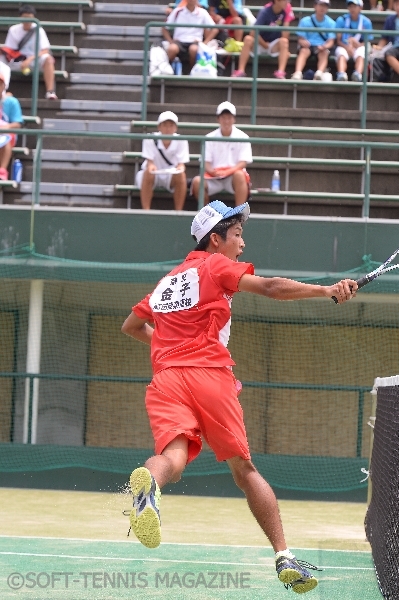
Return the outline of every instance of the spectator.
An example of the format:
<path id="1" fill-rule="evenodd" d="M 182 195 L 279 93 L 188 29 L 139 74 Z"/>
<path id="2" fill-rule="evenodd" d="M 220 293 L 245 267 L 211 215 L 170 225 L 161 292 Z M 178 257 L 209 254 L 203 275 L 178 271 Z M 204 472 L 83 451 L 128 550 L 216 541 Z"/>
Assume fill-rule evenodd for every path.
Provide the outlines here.
<path id="1" fill-rule="evenodd" d="M 285 79 L 286 73 L 286 65 L 290 55 L 289 50 L 289 32 L 271 31 L 265 28 L 258 36 L 259 45 L 258 46 L 259 54 L 265 54 L 274 57 L 278 57 L 278 68 L 274 73 L 274 77 L 281 79 Z M 273 2 L 266 5 L 259 13 L 255 25 L 287 26 L 295 18 L 291 6 L 287 0 L 273 0 Z M 241 77 L 246 76 L 245 69 L 251 52 L 254 46 L 255 36 L 255 31 L 244 38 L 244 46 L 240 55 L 238 69 L 233 73 L 233 77 Z"/>
<path id="2" fill-rule="evenodd" d="M 373 47 L 376 49 L 382 49 L 390 42 L 392 43 L 392 47 L 387 50 L 385 54 L 385 60 L 395 73 L 399 74 L 399 0 L 394 0 L 393 7 L 395 14 L 389 15 L 385 21 L 383 29 L 387 32 L 393 30 L 391 34 L 387 33 L 380 38 L 379 44 Z"/>
<path id="3" fill-rule="evenodd" d="M 247 164 L 252 162 L 252 151 L 250 143 L 230 142 L 227 138 L 225 142 L 210 141 L 205 143 L 205 170 L 208 178 L 204 181 L 205 189 L 205 203 L 209 203 L 209 197 L 222 191 L 226 191 L 235 196 L 235 204 L 238 206 L 247 200 L 249 188 L 249 176 L 246 170 Z M 216 114 L 220 127 L 205 137 L 242 138 L 248 138 L 247 134 L 235 127 L 236 107 L 229 102 L 223 102 L 217 107 Z M 198 200 L 200 185 L 200 176 L 193 178 L 192 187 L 192 193 Z"/>
<path id="4" fill-rule="evenodd" d="M 36 23 L 24 22 L 13 25 L 9 29 L 5 42 L 5 46 L 1 60 L 8 63 L 12 70 L 18 70 L 29 73 L 34 68 L 35 62 L 35 39 L 34 30 L 36 27 Z M 44 29 L 40 26 L 39 33 L 39 67 L 43 74 L 46 90 L 45 98 L 53 100 L 57 99 L 54 89 L 54 59 L 50 51 L 50 43 Z M 26 4 L 20 7 L 19 11 L 19 15 L 24 18 L 32 18 L 36 17 L 36 11 L 34 7 Z M 13 59 L 12 54 L 5 52 L 9 49 L 20 52 L 24 58 Z"/>
<path id="5" fill-rule="evenodd" d="M 192 27 L 180 27 L 173 30 L 173 39 L 167 26 L 162 29 L 164 38 L 169 44 L 167 51 L 170 63 L 178 56 L 181 58 L 188 54 L 189 62 L 191 67 L 195 64 L 199 40 L 207 43 L 217 35 L 218 29 L 202 29 L 194 25 L 209 25 L 213 27 L 214 23 L 208 12 L 203 8 L 199 6 L 197 0 L 186 0 L 186 5 L 182 7 L 179 6 L 173 10 L 167 19 L 167 23 L 171 25 L 176 22 L 194 26 Z"/>
<path id="6" fill-rule="evenodd" d="M 243 9 L 242 0 L 209 0 L 209 12 L 211 17 L 216 24 L 224 24 L 241 25 L 246 23 L 246 18 L 242 15 Z M 229 35 L 237 41 L 241 42 L 243 38 L 243 30 L 237 29 L 229 30 Z"/>
<path id="7" fill-rule="evenodd" d="M 1 135 L 6 129 L 15 128 L 20 128 L 23 121 L 21 107 L 19 101 L 12 95 L 6 94 L 9 84 L 11 71 L 8 66 L 0 61 L 0 105 L 1 109 L 0 120 Z M 8 168 L 12 155 L 12 149 L 16 143 L 17 135 L 13 133 L 8 133 L 6 138 L 2 140 L 3 145 L 0 148 L 0 180 L 8 180 Z"/>
<path id="8" fill-rule="evenodd" d="M 142 156 L 146 159 L 136 177 L 136 184 L 140 189 L 141 204 L 144 210 L 150 210 L 154 187 L 160 187 L 164 188 L 173 194 L 175 210 L 182 210 L 184 205 L 187 192 L 187 185 L 185 169 L 185 163 L 189 163 L 189 148 L 187 140 L 168 140 L 144 139 L 142 145 Z M 154 135 L 172 135 L 177 137 L 178 119 L 177 115 L 169 110 L 160 114 L 158 118 L 158 131 Z M 174 168 L 181 172 L 175 173 L 168 172 L 157 173 L 158 170 L 168 170 Z"/>
<path id="9" fill-rule="evenodd" d="M 330 4 L 330 0 L 315 0 L 314 5 L 315 13 L 312 15 L 304 17 L 300 20 L 297 33 L 298 37 L 298 54 L 294 73 L 291 79 L 298 80 L 303 79 L 303 72 L 307 59 L 311 56 L 317 56 L 317 69 L 314 75 L 314 80 L 321 80 L 328 63 L 328 58 L 336 36 L 334 32 L 324 33 L 323 29 L 330 28 L 335 28 L 335 21 L 326 15 Z M 306 32 L 300 31 L 300 26 L 307 27 L 313 27 L 316 31 Z"/>
<path id="10" fill-rule="evenodd" d="M 351 77 L 352 81 L 359 82 L 362 80 L 362 74 L 364 69 L 365 47 L 364 37 L 359 33 L 355 35 L 337 33 L 337 46 L 335 53 L 337 64 L 337 81 L 348 81 L 347 70 L 347 63 L 351 58 L 354 63 L 354 70 Z M 336 27 L 349 29 L 372 30 L 373 27 L 371 21 L 360 12 L 363 7 L 363 0 L 345 0 L 348 7 L 348 13 L 339 17 L 336 22 Z M 368 41 L 372 40 L 374 36 L 369 36 Z"/>
<path id="11" fill-rule="evenodd" d="M 186 6 L 187 2 L 187 0 L 180 0 L 180 2 L 176 1 L 173 7 L 168 6 L 165 10 L 166 16 L 168 16 L 172 12 L 174 8 L 180 8 Z M 209 6 L 207 0 L 198 0 L 198 5 L 208 10 Z"/>

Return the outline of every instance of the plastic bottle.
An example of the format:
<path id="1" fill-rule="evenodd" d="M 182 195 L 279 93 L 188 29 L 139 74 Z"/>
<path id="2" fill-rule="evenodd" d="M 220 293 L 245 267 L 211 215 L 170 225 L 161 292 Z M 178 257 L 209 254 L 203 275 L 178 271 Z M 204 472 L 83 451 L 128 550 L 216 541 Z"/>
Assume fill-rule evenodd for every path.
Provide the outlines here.
<path id="1" fill-rule="evenodd" d="M 379 11 L 384 11 L 384 9 L 383 5 L 382 0 L 379 0 L 377 6 L 376 10 Z"/>
<path id="2" fill-rule="evenodd" d="M 13 163 L 12 172 L 12 180 L 16 181 L 18 184 L 21 183 L 22 179 L 23 170 L 23 166 L 20 160 L 19 159 L 15 159 Z"/>
<path id="3" fill-rule="evenodd" d="M 173 70 L 175 75 L 179 76 L 182 75 L 182 64 L 179 58 L 176 57 L 173 61 L 172 66 Z"/>
<path id="4" fill-rule="evenodd" d="M 280 190 L 280 175 L 278 170 L 275 170 L 272 177 L 271 190 L 274 192 L 279 192 Z"/>

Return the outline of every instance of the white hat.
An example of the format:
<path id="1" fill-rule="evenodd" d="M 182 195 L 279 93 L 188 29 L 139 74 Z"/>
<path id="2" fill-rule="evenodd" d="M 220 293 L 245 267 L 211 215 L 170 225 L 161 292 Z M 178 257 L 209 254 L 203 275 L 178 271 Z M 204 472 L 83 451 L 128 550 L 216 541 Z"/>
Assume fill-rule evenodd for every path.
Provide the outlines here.
<path id="1" fill-rule="evenodd" d="M 236 116 L 236 110 L 235 106 L 231 103 L 227 101 L 225 101 L 220 104 L 219 105 L 216 110 L 216 115 L 219 116 L 223 111 L 227 111 L 231 113 L 232 115 Z"/>
<path id="2" fill-rule="evenodd" d="M 8 89 L 10 81 L 11 70 L 9 66 L 2 62 L 0 62 L 0 79 L 4 81 L 5 85 L 5 89 Z"/>
<path id="3" fill-rule="evenodd" d="M 348 5 L 352 3 L 353 4 L 359 6 L 361 8 L 363 8 L 363 0 L 346 0 L 346 4 Z"/>
<path id="4" fill-rule="evenodd" d="M 250 214 L 250 208 L 248 202 L 246 202 L 234 208 L 229 207 L 219 200 L 215 200 L 203 207 L 194 218 L 191 227 L 191 234 L 195 237 L 198 243 L 208 233 L 212 230 L 215 225 L 220 221 L 231 217 L 238 214 L 243 214 L 244 220 L 245 222 L 247 220 Z"/>
<path id="5" fill-rule="evenodd" d="M 158 123 L 158 125 L 168 120 L 173 121 L 177 126 L 178 122 L 178 118 L 176 114 L 171 111 L 165 111 L 159 115 L 157 123 Z"/>
<path id="6" fill-rule="evenodd" d="M 330 4 L 330 0 L 315 0 L 314 3 L 315 4 L 325 4 L 329 6 Z"/>

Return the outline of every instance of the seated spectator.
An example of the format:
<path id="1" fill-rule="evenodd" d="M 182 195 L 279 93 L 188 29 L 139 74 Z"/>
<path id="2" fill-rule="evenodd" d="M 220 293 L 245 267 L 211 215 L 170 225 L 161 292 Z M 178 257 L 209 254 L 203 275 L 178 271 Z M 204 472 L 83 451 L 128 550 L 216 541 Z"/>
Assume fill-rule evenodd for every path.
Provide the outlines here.
<path id="1" fill-rule="evenodd" d="M 205 168 L 206 178 L 204 182 L 205 188 L 205 203 L 209 203 L 209 197 L 222 191 L 226 191 L 234 195 L 237 207 L 248 199 L 249 191 L 249 176 L 246 170 L 246 165 L 252 162 L 252 149 L 250 143 L 230 142 L 228 138 L 249 138 L 248 135 L 235 127 L 236 107 L 229 102 L 223 102 L 217 107 L 216 114 L 220 127 L 205 137 L 220 137 L 227 138 L 224 142 L 209 141 L 205 143 Z M 193 179 L 191 191 L 195 198 L 199 199 L 200 177 L 198 176 Z"/>
<path id="2" fill-rule="evenodd" d="M 35 33 L 36 23 L 24 22 L 13 25 L 9 28 L 5 43 L 5 47 L 1 48 L 2 55 L 1 60 L 9 65 L 13 71 L 19 70 L 24 73 L 28 73 L 34 69 L 35 61 Z M 39 67 L 43 74 L 46 90 L 45 98 L 53 100 L 57 99 L 54 89 L 54 59 L 50 51 L 50 43 L 44 30 L 41 26 L 39 29 Z M 34 7 L 30 5 L 22 5 L 19 10 L 19 15 L 24 18 L 32 18 L 36 17 L 36 11 Z M 15 52 L 21 55 L 14 58 Z"/>
<path id="3" fill-rule="evenodd" d="M 362 81 L 362 75 L 364 67 L 365 49 L 364 37 L 359 33 L 355 35 L 337 33 L 337 46 L 335 53 L 337 64 L 337 81 L 348 81 L 347 70 L 347 65 L 349 60 L 353 60 L 354 64 L 354 70 L 351 77 L 352 81 L 358 82 Z M 336 27 L 349 29 L 372 30 L 373 28 L 371 21 L 360 12 L 363 6 L 363 0 L 345 0 L 348 7 L 348 13 L 339 17 L 336 22 Z M 374 36 L 369 36 L 368 41 L 372 40 Z"/>
<path id="4" fill-rule="evenodd" d="M 209 13 L 213 20 L 217 24 L 226 24 L 241 25 L 246 23 L 246 18 L 242 15 L 243 7 L 241 0 L 209 0 Z M 232 30 L 229 30 L 229 36 L 233 38 L 237 41 L 241 42 L 243 38 L 243 30 L 236 29 Z"/>
<path id="5" fill-rule="evenodd" d="M 258 48 L 259 54 L 263 54 L 278 58 L 278 68 L 274 73 L 274 77 L 280 79 L 284 79 L 286 75 L 286 65 L 290 55 L 289 50 L 289 32 L 269 31 L 267 28 L 258 35 Z M 291 5 L 287 0 L 273 0 L 273 2 L 266 5 L 259 13 L 255 25 L 288 26 L 291 21 L 295 19 Z M 246 76 L 245 70 L 250 54 L 253 50 L 255 39 L 255 31 L 244 38 L 244 45 L 239 58 L 238 70 L 234 71 L 233 77 L 241 77 Z"/>
<path id="6" fill-rule="evenodd" d="M 0 135 L 7 132 L 5 130 L 12 128 L 20 128 L 23 121 L 21 107 L 19 101 L 13 95 L 5 93 L 9 86 L 10 76 L 11 72 L 8 66 L 1 62 L 0 63 L 0 129 L 1 127 Z M 11 160 L 12 154 L 12 149 L 16 143 L 17 135 L 13 133 L 7 133 L 11 139 L 0 146 L 0 180 L 8 180 L 8 166 Z"/>
<path id="7" fill-rule="evenodd" d="M 203 41 L 207 43 L 216 36 L 219 30 L 215 29 L 210 30 L 197 27 L 183 27 L 175 28 L 173 32 L 173 39 L 169 31 L 169 26 L 162 29 L 164 39 L 170 43 L 166 51 L 171 63 L 177 57 L 182 58 L 188 55 L 191 68 L 195 64 L 196 60 L 197 50 L 199 41 Z M 186 0 L 186 5 L 182 7 L 179 6 L 173 10 L 167 19 L 167 23 L 171 25 L 177 22 L 184 24 L 195 25 L 215 25 L 208 12 L 203 8 L 199 6 L 197 0 Z"/>
<path id="8" fill-rule="evenodd" d="M 335 21 L 326 15 L 330 4 L 330 0 L 315 0 L 314 5 L 315 11 L 313 15 L 303 17 L 298 24 L 298 54 L 295 67 L 295 71 L 291 78 L 299 80 L 303 78 L 303 71 L 307 61 L 310 56 L 317 56 L 317 69 L 314 75 L 314 80 L 320 80 L 327 67 L 330 50 L 333 46 L 336 35 L 333 32 L 325 33 L 321 30 L 328 28 L 335 28 Z M 305 32 L 300 30 L 300 26 L 307 27 L 313 27 L 314 31 Z"/>
<path id="9" fill-rule="evenodd" d="M 392 42 L 392 46 L 385 52 L 385 59 L 388 64 L 395 73 L 399 74 L 399 0 L 394 0 L 393 4 L 393 8 L 396 14 L 388 16 L 384 24 L 383 30 L 388 32 L 382 36 L 377 46 L 374 46 L 375 49 L 382 49 L 390 42 Z M 394 33 L 387 33 L 390 31 Z"/>
<path id="10" fill-rule="evenodd" d="M 180 2 L 176 1 L 173 7 L 168 6 L 165 10 L 165 12 L 167 16 L 172 12 L 174 8 L 179 8 L 183 7 L 187 5 L 187 0 L 180 0 Z M 198 0 L 198 5 L 207 10 L 208 10 L 209 6 L 207 0 Z"/>
<path id="11" fill-rule="evenodd" d="M 187 183 L 185 169 L 185 163 L 189 162 L 189 148 L 187 140 L 161 140 L 162 139 L 144 139 L 142 143 L 142 155 L 145 160 L 136 176 L 136 184 L 140 189 L 141 204 L 144 210 L 150 210 L 154 188 L 164 188 L 173 194 L 175 210 L 182 210 L 184 205 L 187 192 Z M 172 111 L 167 111 L 160 114 L 158 118 L 158 131 L 155 135 L 172 135 L 177 137 L 178 117 Z M 165 172 L 157 174 L 157 171 L 172 170 L 173 167 L 180 172 L 176 173 Z"/>
<path id="12" fill-rule="evenodd" d="M 373 10 L 384 11 L 384 7 L 382 1 L 383 0 L 378 0 L 378 4 L 377 5 L 377 0 L 370 0 L 370 10 Z M 394 0 L 388 0 L 387 4 L 387 8 L 386 10 L 390 11 L 394 10 L 393 5 Z"/>

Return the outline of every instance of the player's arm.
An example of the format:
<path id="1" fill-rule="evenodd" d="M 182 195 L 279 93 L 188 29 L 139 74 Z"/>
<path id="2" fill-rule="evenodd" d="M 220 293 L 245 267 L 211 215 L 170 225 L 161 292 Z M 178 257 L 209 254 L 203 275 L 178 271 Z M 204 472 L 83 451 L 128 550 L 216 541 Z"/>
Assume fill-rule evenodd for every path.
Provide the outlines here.
<path id="1" fill-rule="evenodd" d="M 326 286 L 307 284 L 289 279 L 276 277 L 274 278 L 266 278 L 248 274 L 244 274 L 239 281 L 238 290 L 261 295 L 278 300 L 294 300 L 323 297 L 330 298 L 334 296 L 338 299 L 338 303 L 342 303 L 350 299 L 354 296 L 357 289 L 357 285 L 356 281 L 349 279 L 342 280 L 335 284 L 330 286 Z"/>
<path id="2" fill-rule="evenodd" d="M 152 337 L 154 330 L 145 320 L 140 318 L 132 311 L 131 313 L 125 321 L 122 326 L 121 331 L 125 334 L 146 344 L 150 345 Z"/>

